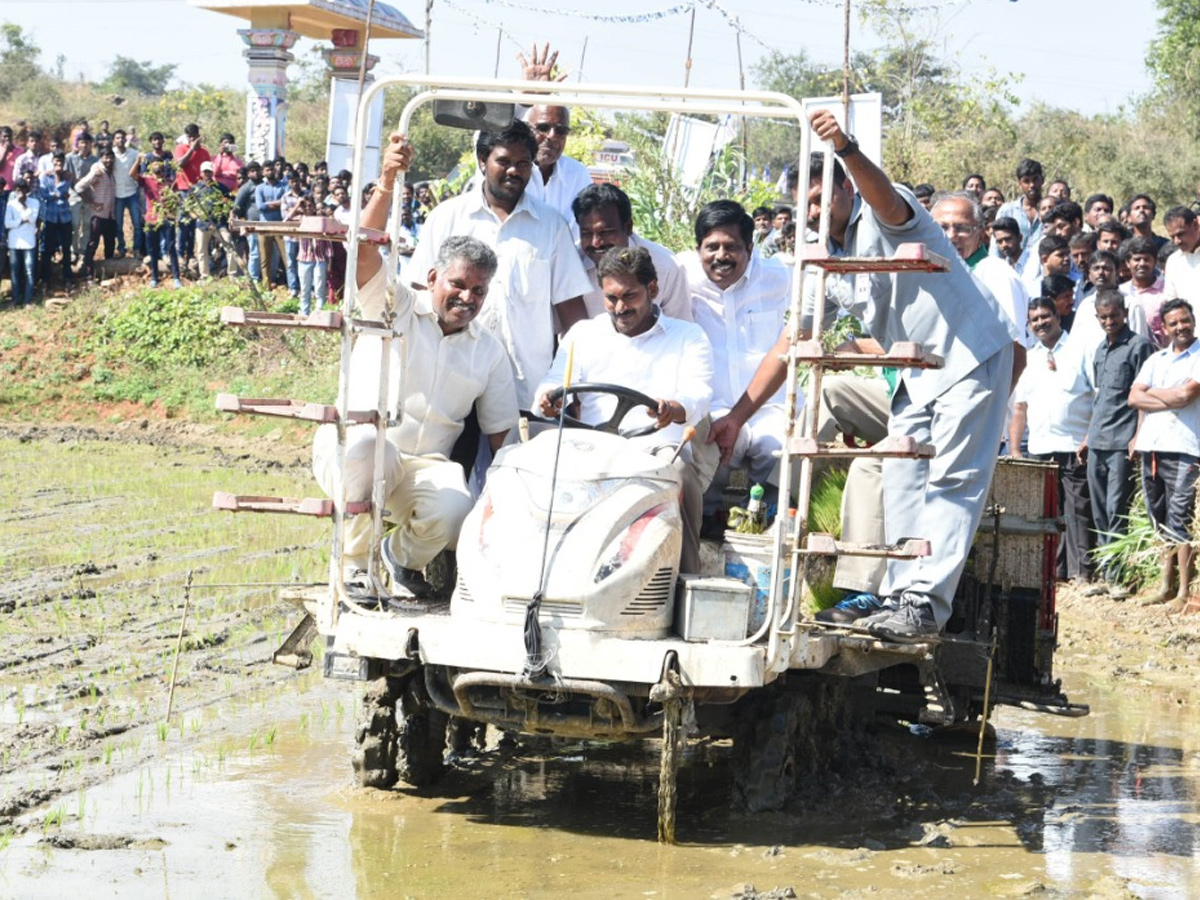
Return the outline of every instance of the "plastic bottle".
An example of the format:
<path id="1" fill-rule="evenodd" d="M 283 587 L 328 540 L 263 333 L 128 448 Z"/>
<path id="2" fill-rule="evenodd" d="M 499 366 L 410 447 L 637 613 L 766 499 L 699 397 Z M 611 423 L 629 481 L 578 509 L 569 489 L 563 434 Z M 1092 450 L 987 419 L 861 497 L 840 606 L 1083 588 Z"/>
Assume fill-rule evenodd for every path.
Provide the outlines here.
<path id="1" fill-rule="evenodd" d="M 764 488 L 759 484 L 754 484 L 750 490 L 747 510 L 753 524 L 753 531 L 760 534 L 765 528 L 765 511 L 763 502 Z"/>

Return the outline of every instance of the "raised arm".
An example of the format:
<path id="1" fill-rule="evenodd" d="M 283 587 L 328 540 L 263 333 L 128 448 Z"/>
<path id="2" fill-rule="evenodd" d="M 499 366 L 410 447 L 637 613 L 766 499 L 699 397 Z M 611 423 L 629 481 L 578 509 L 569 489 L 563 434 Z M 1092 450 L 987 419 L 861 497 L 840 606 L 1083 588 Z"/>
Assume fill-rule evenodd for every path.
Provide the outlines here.
<path id="1" fill-rule="evenodd" d="M 360 219 L 361 227 L 376 230 L 386 229 L 397 176 L 411 167 L 412 149 L 405 135 L 394 131 L 389 137 L 389 144 L 383 156 L 380 176 Z M 357 284 L 361 288 L 377 273 L 382 265 L 382 259 L 376 246 L 361 242 L 358 249 Z"/>
<path id="2" fill-rule="evenodd" d="M 843 166 L 852 177 L 858 190 L 864 201 L 871 206 L 880 221 L 893 226 L 901 225 L 913 218 L 914 212 L 895 189 L 887 175 L 862 152 L 857 151 L 840 158 Z M 842 151 L 850 144 L 850 140 L 838 124 L 833 114 L 825 110 L 819 110 L 810 116 L 810 123 L 817 136 L 822 140 L 831 142 L 835 151 Z"/>

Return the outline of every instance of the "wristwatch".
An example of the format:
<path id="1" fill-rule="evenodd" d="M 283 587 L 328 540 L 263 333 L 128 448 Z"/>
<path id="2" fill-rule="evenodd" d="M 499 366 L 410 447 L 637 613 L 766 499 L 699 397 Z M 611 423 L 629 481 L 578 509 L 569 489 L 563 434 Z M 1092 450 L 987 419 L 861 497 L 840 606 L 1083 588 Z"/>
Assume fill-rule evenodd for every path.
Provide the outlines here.
<path id="1" fill-rule="evenodd" d="M 841 149 L 834 149 L 834 155 L 840 158 L 845 158 L 859 152 L 860 150 L 858 142 L 852 134 L 846 134 L 847 144 Z"/>

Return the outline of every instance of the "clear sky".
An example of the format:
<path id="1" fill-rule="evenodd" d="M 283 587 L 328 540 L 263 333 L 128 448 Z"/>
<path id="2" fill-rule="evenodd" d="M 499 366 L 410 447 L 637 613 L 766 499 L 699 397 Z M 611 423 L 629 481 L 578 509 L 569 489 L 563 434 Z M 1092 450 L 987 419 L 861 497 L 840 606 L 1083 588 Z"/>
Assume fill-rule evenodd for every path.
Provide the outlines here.
<path id="1" fill-rule="evenodd" d="M 1143 59 L 1155 32 L 1157 12 L 1151 0 L 912 0 L 921 10 L 921 22 L 934 26 L 941 53 L 970 71 L 993 69 L 1025 76 L 1017 92 L 1023 97 L 1089 113 L 1113 113 L 1150 86 Z M 607 0 L 601 3 L 578 0 L 433 0 L 431 59 L 434 74 L 488 76 L 494 72 L 499 41 L 501 76 L 517 77 L 516 51 L 545 39 L 561 50 L 560 63 L 587 81 L 682 85 L 690 15 L 677 13 L 646 21 L 646 14 L 682 7 L 688 0 Z M 33 34 L 48 69 L 62 53 L 67 77 L 102 78 L 116 54 L 160 64 L 176 62 L 179 80 L 232 86 L 246 83 L 238 19 L 187 6 L 186 0 L 0 0 L 0 21 L 14 22 Z M 701 5 L 696 12 L 691 84 L 736 89 L 738 81 L 737 48 L 730 17 L 740 21 L 742 54 L 749 86 L 751 65 L 769 49 L 790 53 L 803 51 L 820 63 L 841 63 L 843 0 L 715 0 L 712 7 Z M 423 41 L 373 41 L 371 51 L 383 58 L 375 72 L 394 75 L 424 68 Z M 417 27 L 424 27 L 425 0 L 391 0 Z M 854 15 L 851 41 L 855 49 L 872 49 L 880 42 Z M 297 56 L 308 54 L 315 43 L 305 40 L 297 44 Z M 598 17 L 643 18 L 634 22 L 603 22 Z"/>

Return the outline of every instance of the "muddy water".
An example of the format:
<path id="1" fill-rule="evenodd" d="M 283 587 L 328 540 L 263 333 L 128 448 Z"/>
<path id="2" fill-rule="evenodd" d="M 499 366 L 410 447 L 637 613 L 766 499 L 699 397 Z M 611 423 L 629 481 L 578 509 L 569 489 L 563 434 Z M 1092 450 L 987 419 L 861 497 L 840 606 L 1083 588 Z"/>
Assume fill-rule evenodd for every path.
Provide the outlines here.
<path id="1" fill-rule="evenodd" d="M 111 697 L 114 719 L 128 706 L 129 731 L 92 746 L 67 738 L 63 754 L 40 750 L 23 766 L 20 740 L 5 744 L 6 785 L 80 784 L 20 810 L 0 833 L 0 897 L 302 897 L 693 897 L 770 896 L 833 897 L 1198 897 L 1200 890 L 1200 696 L 1188 685 L 1169 691 L 1122 679 L 1095 679 L 1085 670 L 1063 673 L 1073 699 L 1091 704 L 1093 715 L 1074 721 L 1001 709 L 979 788 L 972 786 L 974 743 L 954 744 L 901 733 L 884 737 L 862 760 L 809 787 L 787 813 L 750 817 L 729 811 L 728 747 L 695 743 L 680 774 L 679 847 L 655 845 L 655 747 L 528 746 L 467 761 L 433 791 L 370 791 L 352 786 L 349 758 L 357 691 L 312 675 L 267 679 L 270 644 L 239 636 L 184 663 L 192 692 L 166 735 L 153 733 L 163 679 L 128 677 L 104 646 L 163 669 L 166 659 L 143 645 L 174 637 L 178 611 L 144 599 L 179 578 L 180 560 L 162 556 L 147 533 L 174 534 L 160 546 L 212 566 L 214 579 L 286 577 L 296 567 L 296 553 L 272 554 L 262 532 L 247 524 L 242 538 L 216 533 L 193 507 L 173 516 L 159 497 L 171 482 L 197 494 L 188 502 L 200 508 L 214 469 L 228 482 L 228 466 L 203 455 L 126 447 L 113 465 L 141 473 L 95 494 L 79 523 L 101 516 L 112 534 L 123 535 L 118 507 L 131 511 L 130 537 L 92 538 L 88 551 L 50 549 L 30 538 L 19 551 L 25 561 L 44 553 L 47 572 L 118 549 L 116 568 L 71 577 L 84 617 L 107 616 L 112 623 L 59 670 L 93 669 L 101 694 L 34 705 L 59 682 L 31 663 L 9 663 L 11 648 L 75 634 L 70 591 L 34 602 L 19 594 L 3 636 L 8 729 L 30 729 L 95 719 Z M 271 607 L 271 597 L 236 593 L 223 604 L 243 619 Z M 8 517 L 7 534 L 53 532 L 31 515 Z M 23 451 L 50 467 L 57 448 L 7 447 L 10 462 Z M 89 499 L 76 488 L 63 508 L 78 511 Z M 238 575 L 238 547 L 258 561 Z M 120 605 L 132 582 L 143 602 Z M 274 535 L 281 547 L 304 532 Z"/>
<path id="2" fill-rule="evenodd" d="M 1003 711 L 997 718 L 998 740 L 979 789 L 972 788 L 971 750 L 903 735 L 890 738 L 889 758 L 907 760 L 887 781 L 900 785 L 889 796 L 883 780 L 869 776 L 870 798 L 853 791 L 785 814 L 750 817 L 730 813 L 725 747 L 695 748 L 681 776 L 680 846 L 664 848 L 654 844 L 654 755 L 642 748 L 565 746 L 487 755 L 453 772 L 432 792 L 362 790 L 351 785 L 348 757 L 353 717 L 352 698 L 342 685 L 312 680 L 260 703 L 228 709 L 235 736 L 164 749 L 159 759 L 62 802 L 63 822 L 13 839 L 0 858 L 1 890 L 12 896 L 48 896 L 76 888 L 113 896 L 440 897 L 728 897 L 751 886 L 763 893 L 778 888 L 813 897 L 977 897 L 1006 896 L 1186 898 L 1200 896 L 1200 766 L 1195 713 L 1181 716 L 1174 701 L 1075 689 L 1099 711 L 1090 719 L 1063 720 Z M 101 849 L 58 849 L 45 843 L 48 834 L 58 841 Z"/>

